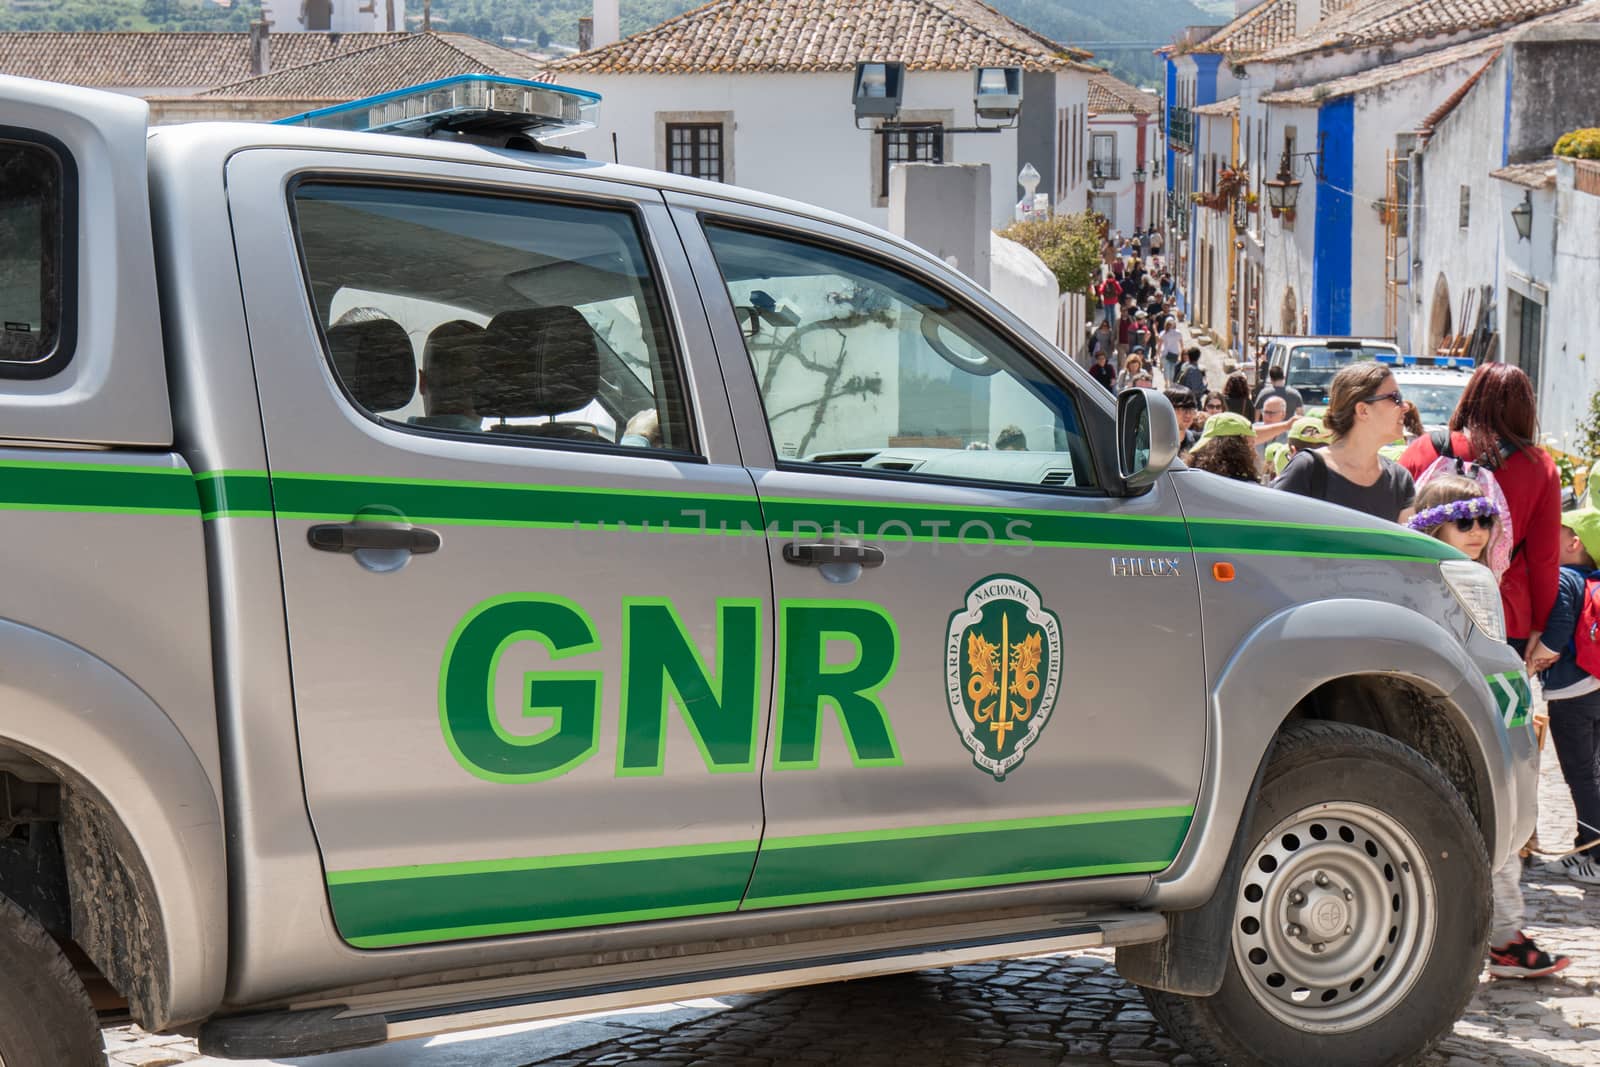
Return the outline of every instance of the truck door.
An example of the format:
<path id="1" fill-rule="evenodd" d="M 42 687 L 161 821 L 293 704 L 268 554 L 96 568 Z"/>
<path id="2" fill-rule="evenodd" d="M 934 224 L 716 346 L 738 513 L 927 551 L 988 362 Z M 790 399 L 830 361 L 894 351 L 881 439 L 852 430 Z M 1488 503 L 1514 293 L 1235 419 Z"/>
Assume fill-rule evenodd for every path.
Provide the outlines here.
<path id="1" fill-rule="evenodd" d="M 277 522 L 304 784 L 338 932 L 353 946 L 380 948 L 734 910 L 751 873 L 761 821 L 757 755 L 763 734 L 771 631 L 769 571 L 761 540 L 715 536 L 719 524 L 760 524 L 750 476 L 739 464 L 727 405 L 683 253 L 658 192 L 591 180 L 452 164 L 260 150 L 233 157 L 228 176 L 270 472 L 227 472 L 218 479 L 218 508 L 269 508 Z"/>
<path id="2" fill-rule="evenodd" d="M 1170 483 L 1131 499 L 1108 494 L 1095 450 L 1109 446 L 1109 411 L 1086 375 L 1074 376 L 993 324 L 980 290 L 958 292 L 906 261 L 895 245 L 828 225 L 759 212 L 731 219 L 711 201 L 673 201 L 714 322 L 744 447 L 767 522 L 779 641 L 774 721 L 764 776 L 766 832 L 744 908 L 758 908 L 1162 870 L 1176 855 L 1194 811 L 1205 741 L 1205 692 L 1194 559 Z"/>

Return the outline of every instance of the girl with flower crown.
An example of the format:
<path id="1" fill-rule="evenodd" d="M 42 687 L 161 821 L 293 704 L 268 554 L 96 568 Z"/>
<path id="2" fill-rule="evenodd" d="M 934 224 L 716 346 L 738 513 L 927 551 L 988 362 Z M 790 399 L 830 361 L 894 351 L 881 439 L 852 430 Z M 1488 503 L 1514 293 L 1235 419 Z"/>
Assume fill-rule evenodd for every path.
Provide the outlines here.
<path id="1" fill-rule="evenodd" d="M 1504 535 L 1499 507 L 1474 480 L 1457 475 L 1437 475 L 1418 491 L 1414 504 L 1415 513 L 1407 524 L 1409 528 L 1435 537 L 1455 547 L 1476 562 L 1489 567 L 1495 542 Z M 1521 929 L 1525 910 L 1520 885 L 1522 866 L 1518 855 L 1514 850 L 1493 874 L 1493 908 L 1488 967 L 1492 976 L 1506 978 L 1539 978 L 1567 968 L 1571 962 L 1566 956 L 1553 956 L 1539 948 Z"/>
<path id="2" fill-rule="evenodd" d="M 1503 535 L 1498 506 L 1473 479 L 1454 475 L 1441 475 L 1433 478 L 1417 493 L 1413 506 L 1416 512 L 1407 524 L 1410 528 L 1445 541 L 1476 562 L 1489 567 L 1495 541 Z"/>

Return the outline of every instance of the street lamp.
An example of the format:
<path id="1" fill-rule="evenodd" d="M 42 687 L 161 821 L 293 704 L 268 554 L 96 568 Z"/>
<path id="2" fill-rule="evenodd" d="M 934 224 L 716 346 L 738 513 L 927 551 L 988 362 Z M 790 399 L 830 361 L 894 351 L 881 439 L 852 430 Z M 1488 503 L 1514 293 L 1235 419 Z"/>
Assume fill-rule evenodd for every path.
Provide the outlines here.
<path id="1" fill-rule="evenodd" d="M 1101 169 L 1100 161 L 1096 160 L 1092 160 L 1090 164 L 1090 170 L 1089 179 L 1092 189 L 1099 191 L 1105 188 L 1107 180 Z"/>
<path id="2" fill-rule="evenodd" d="M 1531 200 L 1531 192 L 1525 190 L 1523 201 L 1511 210 L 1510 214 L 1520 240 L 1528 240 L 1531 235 L 1531 226 L 1533 211 Z"/>
<path id="3" fill-rule="evenodd" d="M 1304 161 L 1317 181 L 1324 181 L 1323 162 L 1325 135 L 1319 133 L 1318 150 L 1313 152 L 1297 153 L 1291 152 L 1287 139 L 1276 177 L 1262 182 L 1267 192 L 1269 209 L 1274 217 L 1295 210 L 1301 182 L 1294 177 L 1300 166 L 1299 161 Z"/>
<path id="4" fill-rule="evenodd" d="M 1137 166 L 1132 173 L 1132 179 L 1137 184 L 1142 183 L 1146 180 L 1147 172 L 1143 166 Z"/>
<path id="5" fill-rule="evenodd" d="M 1289 169 L 1287 158 L 1274 179 L 1266 179 L 1262 183 L 1267 193 L 1269 208 L 1274 218 L 1286 211 L 1294 212 L 1301 183 L 1293 177 Z"/>

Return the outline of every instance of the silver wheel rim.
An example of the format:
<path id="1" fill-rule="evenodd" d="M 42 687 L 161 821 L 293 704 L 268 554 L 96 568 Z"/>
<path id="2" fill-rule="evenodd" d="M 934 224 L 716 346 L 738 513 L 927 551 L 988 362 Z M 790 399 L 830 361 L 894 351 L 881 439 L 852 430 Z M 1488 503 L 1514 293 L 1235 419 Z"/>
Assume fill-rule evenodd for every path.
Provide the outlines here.
<path id="1" fill-rule="evenodd" d="M 1236 965 L 1256 1003 L 1281 1021 L 1305 1032 L 1336 1033 L 1362 1029 L 1388 1013 L 1407 995 L 1428 963 L 1437 922 L 1435 886 L 1424 855 L 1411 834 L 1391 817 L 1367 805 L 1345 802 L 1310 806 L 1286 818 L 1260 839 L 1242 872 L 1231 939 Z"/>

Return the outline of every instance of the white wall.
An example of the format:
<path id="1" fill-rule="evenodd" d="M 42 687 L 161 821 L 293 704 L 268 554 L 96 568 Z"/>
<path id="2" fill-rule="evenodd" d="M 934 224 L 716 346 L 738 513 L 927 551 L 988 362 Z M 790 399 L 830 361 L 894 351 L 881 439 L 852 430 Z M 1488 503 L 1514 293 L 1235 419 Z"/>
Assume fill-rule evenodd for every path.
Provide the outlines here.
<path id="1" fill-rule="evenodd" d="M 330 0 L 332 7 L 329 32 L 370 32 L 405 31 L 406 0 Z M 269 22 L 272 33 L 287 32 L 300 32 L 306 29 L 303 21 L 305 0 L 261 0 L 262 18 Z M 392 11 L 393 26 L 388 23 Z"/>
<path id="2" fill-rule="evenodd" d="M 1299 176 L 1301 181 L 1294 220 L 1271 218 L 1264 190 L 1259 217 L 1264 275 L 1261 316 L 1264 334 L 1281 332 L 1284 309 L 1292 306 L 1296 332 L 1300 332 L 1299 321 L 1309 322 L 1313 296 L 1312 271 L 1317 184 L 1308 171 Z M 1276 163 L 1281 154 L 1286 128 L 1293 126 L 1296 131 L 1296 152 L 1314 149 L 1317 119 L 1314 107 L 1262 106 L 1259 112 L 1266 116 L 1268 153 L 1274 165 L 1267 168 L 1268 175 L 1276 173 Z M 1292 289 L 1292 304 L 1288 299 Z"/>
<path id="3" fill-rule="evenodd" d="M 1531 276 L 1531 280 L 1548 280 L 1545 290 L 1543 357 L 1539 403 L 1540 431 L 1563 449 L 1578 451 L 1576 440 L 1579 424 L 1587 417 L 1590 397 L 1600 385 L 1600 286 L 1600 257 L 1596 254 L 1595 235 L 1600 233 L 1600 196 L 1574 190 L 1574 163 L 1559 159 L 1555 192 L 1535 193 L 1531 240 L 1518 242 L 1514 230 L 1506 239 L 1506 286 L 1521 285 L 1516 273 Z M 1522 199 L 1522 189 L 1503 182 L 1504 191 L 1500 206 L 1501 217 L 1509 221 L 1509 209 Z"/>
<path id="4" fill-rule="evenodd" d="M 882 227 L 888 222 L 887 207 L 875 201 L 873 133 L 855 129 L 850 72 L 800 74 L 573 75 L 566 80 L 602 94 L 599 129 L 565 139 L 562 143 L 601 159 L 612 159 L 612 134 L 616 135 L 617 159 L 626 164 L 654 168 L 661 157 L 657 147 L 657 112 L 733 112 L 732 180 L 735 184 L 825 207 Z M 1021 191 L 1014 181 L 1018 168 L 1016 130 L 995 133 L 954 135 L 947 138 L 945 162 L 989 163 L 993 174 L 991 217 L 996 227 L 1008 224 Z M 973 125 L 972 76 L 969 72 L 912 72 L 907 73 L 902 112 L 945 111 L 957 126 Z M 1084 101 L 1087 77 L 1075 73 L 1058 77 L 1057 108 Z"/>
<path id="5" fill-rule="evenodd" d="M 1448 290 L 1454 332 L 1460 332 L 1459 311 L 1463 295 L 1473 288 L 1498 285 L 1503 223 L 1510 221 L 1500 210 L 1502 183 L 1488 177 L 1491 170 L 1498 168 L 1502 153 L 1505 63 L 1498 60 L 1442 122 L 1419 154 L 1422 181 L 1413 190 L 1413 205 L 1410 217 L 1412 271 L 1407 303 L 1411 348 L 1424 355 L 1430 346 L 1435 296 L 1442 278 Z M 1459 227 L 1460 186 L 1469 188 L 1469 226 Z"/>

